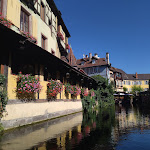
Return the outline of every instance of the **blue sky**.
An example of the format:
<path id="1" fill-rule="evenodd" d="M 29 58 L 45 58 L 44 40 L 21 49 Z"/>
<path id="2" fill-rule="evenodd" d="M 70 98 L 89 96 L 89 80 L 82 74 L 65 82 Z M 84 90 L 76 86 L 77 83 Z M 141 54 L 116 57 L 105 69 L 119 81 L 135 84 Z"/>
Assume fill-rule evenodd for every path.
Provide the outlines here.
<path id="1" fill-rule="evenodd" d="M 150 0 L 54 0 L 58 9 L 62 12 L 62 17 L 71 35 L 69 41 L 73 49 L 75 55 L 77 59 L 82 58 L 83 54 L 96 53 L 101 57 L 105 57 L 106 52 L 110 52 L 110 61 L 112 65 L 117 68 L 123 69 L 127 73 L 150 73 Z"/>

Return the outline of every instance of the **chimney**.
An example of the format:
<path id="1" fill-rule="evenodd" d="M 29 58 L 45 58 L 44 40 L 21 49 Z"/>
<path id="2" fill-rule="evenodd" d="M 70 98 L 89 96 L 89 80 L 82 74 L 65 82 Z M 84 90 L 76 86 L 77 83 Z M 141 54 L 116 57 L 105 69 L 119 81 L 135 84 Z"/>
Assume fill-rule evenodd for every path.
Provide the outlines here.
<path id="1" fill-rule="evenodd" d="M 136 71 L 136 79 L 138 79 L 138 75 Z"/>
<path id="2" fill-rule="evenodd" d="M 86 58 L 88 58 L 88 55 L 86 55 Z"/>
<path id="3" fill-rule="evenodd" d="M 92 53 L 89 53 L 89 61 L 91 61 L 92 57 Z"/>
<path id="4" fill-rule="evenodd" d="M 99 58 L 97 53 L 95 53 L 94 56 L 95 58 Z"/>
<path id="5" fill-rule="evenodd" d="M 106 56 L 107 65 L 108 64 L 110 64 L 109 59 L 109 53 L 107 51 Z"/>

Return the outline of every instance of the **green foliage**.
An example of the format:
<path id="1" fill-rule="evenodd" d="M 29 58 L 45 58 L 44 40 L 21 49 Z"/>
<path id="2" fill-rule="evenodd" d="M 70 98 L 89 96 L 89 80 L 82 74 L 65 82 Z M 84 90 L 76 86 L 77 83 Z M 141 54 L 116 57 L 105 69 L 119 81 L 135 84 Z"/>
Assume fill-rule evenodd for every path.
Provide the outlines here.
<path id="1" fill-rule="evenodd" d="M 5 85 L 6 77 L 4 75 L 0 74 L 0 86 L 4 86 Z"/>
<path id="2" fill-rule="evenodd" d="M 137 85 L 134 85 L 133 84 L 131 93 L 135 95 L 136 95 L 144 90 L 143 89 L 139 84 L 139 86 Z"/>
<path id="3" fill-rule="evenodd" d="M 123 87 L 123 91 L 126 92 L 129 90 L 125 87 Z"/>
<path id="4" fill-rule="evenodd" d="M 88 96 L 84 96 L 82 100 L 82 104 L 85 111 L 91 111 L 96 105 L 95 96 L 91 97 L 89 94 Z"/>
<path id="5" fill-rule="evenodd" d="M 0 74 L 0 117 L 4 116 L 3 115 L 4 110 L 5 112 L 6 105 L 8 100 L 7 93 L 5 86 L 6 81 L 6 77 Z"/>
<path id="6" fill-rule="evenodd" d="M 113 93 L 114 95 L 113 85 L 108 83 L 108 80 L 107 80 L 101 76 L 99 75 L 95 76 L 91 76 L 97 81 L 98 84 L 98 87 L 96 93 L 95 91 L 96 95 L 96 99 L 98 102 L 99 106 L 103 107 L 104 106 L 109 105 L 113 103 L 114 103 L 114 98 Z"/>

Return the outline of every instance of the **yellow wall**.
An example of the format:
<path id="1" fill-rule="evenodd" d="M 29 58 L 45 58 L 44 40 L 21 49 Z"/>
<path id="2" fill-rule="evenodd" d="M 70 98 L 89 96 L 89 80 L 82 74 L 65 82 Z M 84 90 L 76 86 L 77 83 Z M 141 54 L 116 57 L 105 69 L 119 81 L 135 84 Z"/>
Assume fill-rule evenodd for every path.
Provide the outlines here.
<path id="1" fill-rule="evenodd" d="M 131 90 L 133 85 L 132 82 L 137 81 L 141 81 L 142 84 L 140 85 L 143 89 L 144 91 L 145 88 L 149 88 L 149 85 L 147 85 L 146 86 L 145 81 L 149 81 L 147 80 L 125 80 L 123 81 L 123 83 L 125 82 L 124 81 L 126 82 L 126 81 L 130 81 L 130 85 L 126 85 L 128 84 L 123 84 L 123 87 L 124 87 L 128 88 L 128 92 L 130 88 Z M 138 86 L 139 86 L 139 85 L 138 84 Z"/>
<path id="2" fill-rule="evenodd" d="M 8 0 L 7 5 L 7 19 L 11 20 L 14 24 L 15 25 L 19 28 L 20 28 L 20 14 L 21 6 L 18 0 Z"/>
<path id="3" fill-rule="evenodd" d="M 37 38 L 37 31 L 38 29 L 37 24 L 37 20 L 35 16 L 32 16 L 32 33 L 33 37 Z"/>

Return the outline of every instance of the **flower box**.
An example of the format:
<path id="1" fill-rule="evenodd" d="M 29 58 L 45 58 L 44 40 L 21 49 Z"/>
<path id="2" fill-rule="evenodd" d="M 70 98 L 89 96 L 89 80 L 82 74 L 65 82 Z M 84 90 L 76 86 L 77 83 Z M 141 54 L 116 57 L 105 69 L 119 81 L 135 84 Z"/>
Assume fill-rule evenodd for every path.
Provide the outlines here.
<path id="1" fill-rule="evenodd" d="M 37 39 L 31 35 L 30 34 L 29 32 L 20 31 L 21 34 L 26 37 L 29 41 L 35 43 L 33 44 L 37 44 Z"/>
<path id="2" fill-rule="evenodd" d="M 8 21 L 5 17 L 4 18 L 0 12 L 0 23 L 9 28 L 11 28 L 12 25 L 14 25 L 9 19 Z"/>
<path id="3" fill-rule="evenodd" d="M 57 32 L 57 37 L 61 39 L 62 40 L 64 40 L 64 38 L 61 32 Z"/>
<path id="4" fill-rule="evenodd" d="M 68 44 L 66 44 L 66 49 L 70 50 L 68 49 L 70 49 L 70 45 Z"/>

